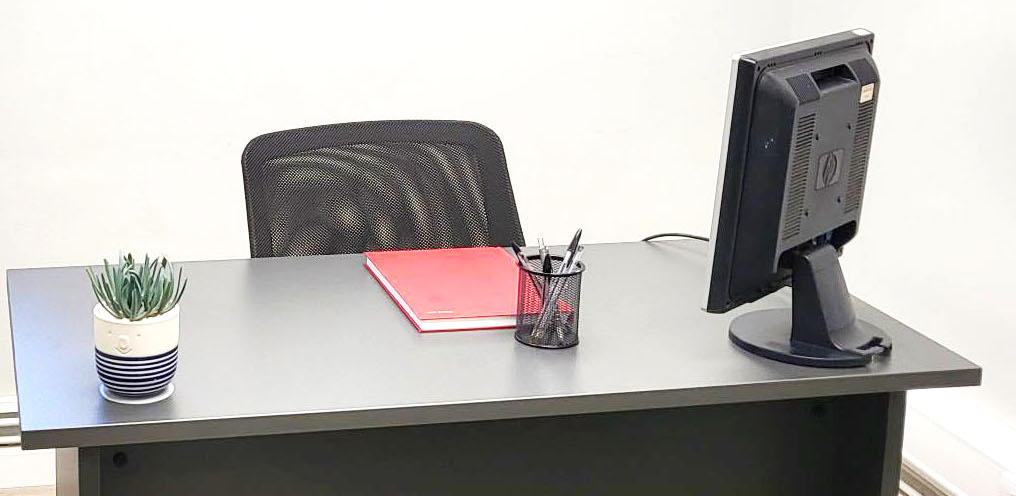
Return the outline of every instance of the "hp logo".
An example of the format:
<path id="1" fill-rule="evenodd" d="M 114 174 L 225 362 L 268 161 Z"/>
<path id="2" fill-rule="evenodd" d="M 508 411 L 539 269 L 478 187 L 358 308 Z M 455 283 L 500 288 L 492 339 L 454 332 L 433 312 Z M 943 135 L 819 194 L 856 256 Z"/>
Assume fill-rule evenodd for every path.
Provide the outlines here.
<path id="1" fill-rule="evenodd" d="M 822 155 L 818 159 L 815 190 L 822 189 L 838 182 L 840 178 L 843 162 L 844 149 L 838 149 Z"/>

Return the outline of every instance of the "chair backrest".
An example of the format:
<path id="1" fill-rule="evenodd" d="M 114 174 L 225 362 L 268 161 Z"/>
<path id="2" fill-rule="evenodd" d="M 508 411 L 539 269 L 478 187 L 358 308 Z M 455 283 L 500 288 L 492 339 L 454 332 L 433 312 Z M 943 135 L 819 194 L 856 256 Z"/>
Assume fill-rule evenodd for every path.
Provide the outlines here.
<path id="1" fill-rule="evenodd" d="M 512 242 L 524 243 L 501 141 L 493 131 L 479 124 L 460 121 L 411 121 L 362 122 L 321 126 L 271 133 L 252 139 L 242 156 L 251 256 L 260 257 L 355 253 L 376 250 L 487 246 L 506 246 Z"/>

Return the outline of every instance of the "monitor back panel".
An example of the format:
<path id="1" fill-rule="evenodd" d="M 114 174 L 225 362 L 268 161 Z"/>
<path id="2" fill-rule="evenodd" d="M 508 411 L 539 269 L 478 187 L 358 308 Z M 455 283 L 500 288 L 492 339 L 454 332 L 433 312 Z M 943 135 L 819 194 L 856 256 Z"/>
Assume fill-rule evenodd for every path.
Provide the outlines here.
<path id="1" fill-rule="evenodd" d="M 792 250 L 816 242 L 829 242 L 839 249 L 855 235 L 860 213 L 879 84 L 877 71 L 870 55 L 871 35 L 843 34 L 744 55 L 736 65 L 734 81 L 739 82 L 733 96 L 725 163 L 713 240 L 713 259 L 706 310 L 723 311 L 766 295 L 789 282 L 790 271 L 780 259 Z"/>

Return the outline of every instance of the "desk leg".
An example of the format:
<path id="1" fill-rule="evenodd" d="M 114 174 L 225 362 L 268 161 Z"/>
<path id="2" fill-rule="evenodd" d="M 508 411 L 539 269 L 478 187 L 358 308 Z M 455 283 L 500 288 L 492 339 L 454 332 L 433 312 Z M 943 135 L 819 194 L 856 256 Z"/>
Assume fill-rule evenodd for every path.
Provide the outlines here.
<path id="1" fill-rule="evenodd" d="M 881 496 L 895 496 L 899 494 L 899 485 L 902 460 L 902 449 L 905 414 L 905 407 L 906 391 L 888 393 L 885 433 L 885 445 L 883 453 L 883 465 L 881 487 Z"/>
<path id="2" fill-rule="evenodd" d="M 58 448 L 56 452 L 56 496 L 99 496 L 99 464 L 100 448 Z"/>

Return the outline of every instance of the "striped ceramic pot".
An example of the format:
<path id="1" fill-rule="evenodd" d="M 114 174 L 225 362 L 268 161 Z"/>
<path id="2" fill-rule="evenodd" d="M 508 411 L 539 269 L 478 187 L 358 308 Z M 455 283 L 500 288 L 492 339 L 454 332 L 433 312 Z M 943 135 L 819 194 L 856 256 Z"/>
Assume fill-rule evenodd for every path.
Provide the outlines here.
<path id="1" fill-rule="evenodd" d="M 99 379 L 106 390 L 103 395 L 112 400 L 106 393 L 112 393 L 117 397 L 128 399 L 144 399 L 166 394 L 176 370 L 179 335 L 179 304 L 167 313 L 134 322 L 114 317 L 98 303 L 93 310 L 93 323 L 96 364 Z"/>

